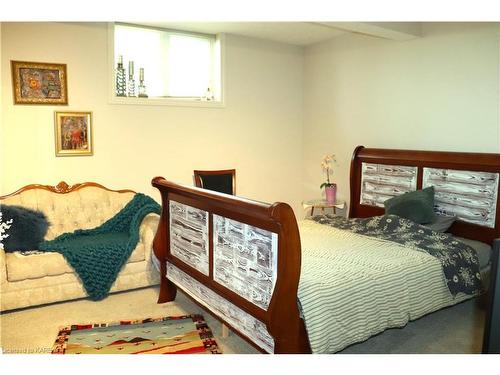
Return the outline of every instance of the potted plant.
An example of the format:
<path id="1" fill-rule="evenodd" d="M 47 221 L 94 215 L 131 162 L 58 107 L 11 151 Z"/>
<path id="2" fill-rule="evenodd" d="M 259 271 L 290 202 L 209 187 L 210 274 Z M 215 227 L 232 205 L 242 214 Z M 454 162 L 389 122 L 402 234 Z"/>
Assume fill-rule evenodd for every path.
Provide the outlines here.
<path id="1" fill-rule="evenodd" d="M 336 195 L 337 185 L 334 183 L 330 182 L 330 172 L 333 172 L 332 163 L 336 161 L 335 158 L 335 154 L 325 155 L 321 163 L 321 166 L 327 177 L 327 181 L 320 185 L 320 189 L 325 188 L 326 199 L 328 203 L 335 203 L 336 199 Z"/>

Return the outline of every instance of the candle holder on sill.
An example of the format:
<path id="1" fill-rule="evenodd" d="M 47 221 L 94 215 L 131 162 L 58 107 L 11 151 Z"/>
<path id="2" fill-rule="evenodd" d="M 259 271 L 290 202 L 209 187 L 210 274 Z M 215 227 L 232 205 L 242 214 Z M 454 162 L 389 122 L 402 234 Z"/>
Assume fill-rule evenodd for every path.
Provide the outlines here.
<path id="1" fill-rule="evenodd" d="M 206 101 L 212 101 L 214 100 L 214 96 L 210 88 L 211 87 L 208 87 L 205 95 L 202 99 Z"/>
<path id="2" fill-rule="evenodd" d="M 146 87 L 144 83 L 144 68 L 140 68 L 139 79 L 138 93 L 138 97 L 147 98 L 148 96 L 146 92 Z"/>
<path id="3" fill-rule="evenodd" d="M 123 66 L 123 56 L 119 55 L 116 71 L 116 96 L 121 97 L 125 97 L 127 96 L 126 91 L 126 75 L 125 70 Z"/>
<path id="4" fill-rule="evenodd" d="M 134 78 L 134 63 L 133 61 L 129 61 L 128 81 L 128 97 L 136 97 L 136 84 Z"/>

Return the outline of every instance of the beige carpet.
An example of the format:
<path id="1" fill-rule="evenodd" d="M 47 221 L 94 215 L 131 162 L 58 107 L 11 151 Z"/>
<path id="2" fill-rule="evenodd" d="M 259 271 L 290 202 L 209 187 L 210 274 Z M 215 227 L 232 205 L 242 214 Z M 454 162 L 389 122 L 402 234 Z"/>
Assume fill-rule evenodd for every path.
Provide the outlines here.
<path id="1" fill-rule="evenodd" d="M 479 306 L 479 299 L 472 299 L 430 314 L 409 323 L 405 327 L 390 329 L 370 338 L 364 342 L 353 345 L 338 353 L 345 354 L 474 354 L 481 353 L 483 337 L 485 314 L 485 310 Z"/>
<path id="2" fill-rule="evenodd" d="M 95 302 L 85 299 L 69 302 L 59 303 L 4 313 L 0 316 L 1 322 L 0 341 L 4 353 L 12 352 L 31 353 L 49 352 L 58 332 L 58 327 L 75 323 L 91 323 L 144 318 L 198 313 L 202 314 L 212 331 L 223 353 L 259 353 L 256 349 L 232 332 L 227 338 L 222 338 L 222 326 L 220 322 L 193 302 L 179 291 L 175 303 L 156 304 L 159 287 L 151 287 L 137 290 L 113 294 L 101 301 Z"/>
<path id="3" fill-rule="evenodd" d="M 49 352 L 58 332 L 58 326 L 80 323 L 105 322 L 131 319 L 201 313 L 212 330 L 223 353 L 254 354 L 259 352 L 233 332 L 226 338 L 222 338 L 222 326 L 220 322 L 185 296 L 180 291 L 174 303 L 156 304 L 159 286 L 114 294 L 102 301 L 78 300 L 4 313 L 0 317 L 0 342 L 4 352 L 39 353 Z M 479 353 L 481 349 L 484 319 L 484 311 L 478 307 L 476 300 L 470 300 L 455 306 L 441 310 L 410 323 L 403 329 L 391 329 L 366 341 L 342 350 L 342 354 L 355 353 Z"/>

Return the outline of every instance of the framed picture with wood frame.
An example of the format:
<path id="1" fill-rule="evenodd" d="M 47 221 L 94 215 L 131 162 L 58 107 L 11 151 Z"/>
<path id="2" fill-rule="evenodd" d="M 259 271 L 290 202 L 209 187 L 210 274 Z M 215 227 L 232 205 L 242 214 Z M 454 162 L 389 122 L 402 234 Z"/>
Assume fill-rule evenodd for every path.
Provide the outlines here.
<path id="1" fill-rule="evenodd" d="M 88 156 L 93 155 L 93 135 L 92 112 L 59 112 L 55 111 L 55 138 L 56 156 Z"/>
<path id="2" fill-rule="evenodd" d="M 34 104 L 57 105 L 68 105 L 66 64 L 17 61 L 11 61 L 14 104 Z"/>

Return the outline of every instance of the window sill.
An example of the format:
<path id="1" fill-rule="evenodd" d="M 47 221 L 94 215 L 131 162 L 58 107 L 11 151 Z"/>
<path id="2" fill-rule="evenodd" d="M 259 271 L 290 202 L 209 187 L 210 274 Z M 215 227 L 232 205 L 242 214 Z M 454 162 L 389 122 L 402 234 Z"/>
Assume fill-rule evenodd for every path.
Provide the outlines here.
<path id="1" fill-rule="evenodd" d="M 162 106 L 196 107 L 213 108 L 224 108 L 225 106 L 224 101 L 205 101 L 193 99 L 169 98 L 160 98 L 156 97 L 150 98 L 128 97 L 118 97 L 114 96 L 109 99 L 109 104 L 130 105 L 139 105 Z"/>

